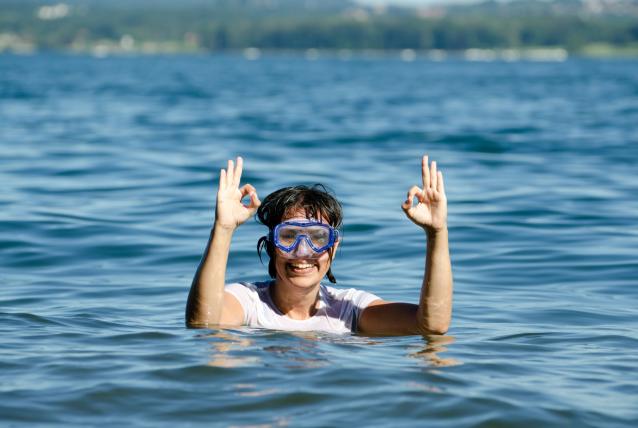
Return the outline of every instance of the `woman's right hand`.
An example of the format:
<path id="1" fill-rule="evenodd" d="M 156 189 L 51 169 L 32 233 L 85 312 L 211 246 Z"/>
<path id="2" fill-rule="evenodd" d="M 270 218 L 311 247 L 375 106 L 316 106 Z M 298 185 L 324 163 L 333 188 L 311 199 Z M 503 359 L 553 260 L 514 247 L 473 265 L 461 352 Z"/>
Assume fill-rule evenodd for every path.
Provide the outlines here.
<path id="1" fill-rule="evenodd" d="M 232 160 L 228 160 L 228 165 L 227 170 L 221 169 L 219 180 L 219 187 L 217 195 L 215 225 L 228 230 L 233 230 L 254 215 L 257 209 L 261 204 L 255 188 L 249 184 L 239 187 L 243 166 L 243 159 L 237 156 L 236 167 Z M 245 196 L 250 196 L 250 204 L 244 205 L 241 201 Z"/>

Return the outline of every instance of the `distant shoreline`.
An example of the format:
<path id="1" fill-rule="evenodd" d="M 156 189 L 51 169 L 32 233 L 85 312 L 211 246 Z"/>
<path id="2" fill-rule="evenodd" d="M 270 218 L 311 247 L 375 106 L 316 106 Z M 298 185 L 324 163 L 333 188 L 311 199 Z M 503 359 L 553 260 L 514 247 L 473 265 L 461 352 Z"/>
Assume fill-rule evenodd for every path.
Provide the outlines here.
<path id="1" fill-rule="evenodd" d="M 35 0 L 31 1 L 7 0 L 3 4 L 0 20 L 0 52 L 28 53 L 42 51 L 60 51 L 105 56 L 118 54 L 183 54 L 239 52 L 249 57 L 268 55 L 282 51 L 314 57 L 397 56 L 406 61 L 422 57 L 435 60 L 450 57 L 459 57 L 477 61 L 562 60 L 570 56 L 638 58 L 638 3 L 634 0 L 616 0 L 608 2 L 583 2 L 571 0 L 550 0 L 543 2 L 512 0 L 507 2 L 485 1 L 466 5 L 418 7 L 413 8 L 368 6 L 348 0 L 244 0 L 216 0 L 212 2 L 197 0 L 132 0 L 75 2 Z"/>
<path id="2" fill-rule="evenodd" d="M 477 62 L 489 62 L 493 61 L 510 62 L 522 61 L 539 62 L 560 62 L 572 58 L 605 59 L 638 59 L 638 49 L 622 49 L 604 46 L 596 46 L 577 52 L 570 52 L 562 47 L 550 48 L 493 49 L 441 50 L 388 49 L 384 50 L 374 49 L 351 50 L 347 49 L 262 49 L 251 47 L 246 48 L 211 51 L 202 49 L 163 49 L 159 47 L 147 50 L 139 49 L 122 49 L 97 45 L 91 49 L 0 49 L 0 55 L 11 55 L 24 56 L 50 54 L 102 57 L 151 56 L 182 56 L 195 55 L 210 56 L 221 55 L 242 56 L 248 60 L 257 60 L 263 57 L 290 56 L 303 57 L 308 60 L 329 59 L 349 60 L 354 59 L 396 59 L 406 62 L 421 60 L 437 61 L 454 60 L 463 60 Z"/>

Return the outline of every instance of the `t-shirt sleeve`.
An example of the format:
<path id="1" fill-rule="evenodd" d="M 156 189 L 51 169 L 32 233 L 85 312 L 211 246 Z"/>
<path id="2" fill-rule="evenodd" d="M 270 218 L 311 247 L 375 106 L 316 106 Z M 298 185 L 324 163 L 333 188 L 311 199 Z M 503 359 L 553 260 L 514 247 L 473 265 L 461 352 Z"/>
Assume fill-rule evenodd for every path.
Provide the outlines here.
<path id="1" fill-rule="evenodd" d="M 352 332 L 356 332 L 358 329 L 358 325 L 360 317 L 364 309 L 371 303 L 376 300 L 382 300 L 374 294 L 361 290 L 353 289 L 349 289 L 346 294 L 345 299 L 348 304 L 343 306 L 344 313 L 342 313 L 343 319 L 348 320 Z"/>
<path id="2" fill-rule="evenodd" d="M 371 303 L 376 300 L 382 300 L 374 294 L 364 291 L 355 289 L 353 292 L 352 298 L 350 299 L 355 307 L 361 312 Z"/>
<path id="3" fill-rule="evenodd" d="M 244 312 L 244 318 L 243 325 L 251 325 L 251 322 L 255 319 L 256 309 L 256 302 L 259 298 L 256 289 L 252 284 L 246 283 L 231 283 L 225 285 L 225 291 L 233 295 L 239 302 Z"/>

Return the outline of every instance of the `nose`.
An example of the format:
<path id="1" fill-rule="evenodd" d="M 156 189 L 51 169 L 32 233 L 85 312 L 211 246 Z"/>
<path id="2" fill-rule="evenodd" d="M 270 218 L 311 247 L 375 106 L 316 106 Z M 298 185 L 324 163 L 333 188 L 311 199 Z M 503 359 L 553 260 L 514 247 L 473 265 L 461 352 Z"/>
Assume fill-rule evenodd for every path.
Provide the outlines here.
<path id="1" fill-rule="evenodd" d="M 315 253 L 309 245 L 305 236 L 302 236 L 300 240 L 298 245 L 293 249 L 292 255 L 296 258 L 311 258 L 317 255 Z"/>

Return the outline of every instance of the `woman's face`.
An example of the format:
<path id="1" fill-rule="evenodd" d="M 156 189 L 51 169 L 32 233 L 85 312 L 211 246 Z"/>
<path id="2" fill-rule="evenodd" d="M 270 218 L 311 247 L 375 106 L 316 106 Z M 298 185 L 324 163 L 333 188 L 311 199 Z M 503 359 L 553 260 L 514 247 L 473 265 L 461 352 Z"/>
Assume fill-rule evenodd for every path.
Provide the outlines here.
<path id="1" fill-rule="evenodd" d="M 317 258 L 311 258 L 303 255 L 304 251 L 296 251 L 303 245 L 308 245 L 302 240 L 298 248 L 284 257 L 278 247 L 275 251 L 275 266 L 278 280 L 295 287 L 304 288 L 312 288 L 318 285 L 324 277 L 329 269 L 331 262 L 329 252 L 332 251 L 333 258 L 339 243 L 337 240 L 332 248 L 324 252 Z M 283 217 L 281 221 L 299 221 L 304 222 L 312 220 L 305 217 L 304 209 L 299 209 Z M 323 218 L 318 220 L 322 222 L 328 224 Z"/>

